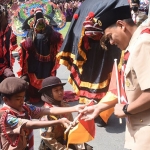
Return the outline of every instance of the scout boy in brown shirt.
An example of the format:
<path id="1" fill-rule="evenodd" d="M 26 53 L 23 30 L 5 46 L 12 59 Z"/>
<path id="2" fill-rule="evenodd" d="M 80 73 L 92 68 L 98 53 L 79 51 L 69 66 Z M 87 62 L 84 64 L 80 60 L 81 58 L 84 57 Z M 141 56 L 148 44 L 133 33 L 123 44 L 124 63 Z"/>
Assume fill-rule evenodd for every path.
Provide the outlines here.
<path id="1" fill-rule="evenodd" d="M 33 136 L 33 129 L 48 127 L 51 125 L 58 124 L 62 124 L 67 127 L 70 123 L 70 121 L 65 118 L 62 118 L 58 120 L 44 121 L 33 121 L 30 119 L 38 119 L 45 115 L 55 114 L 53 115 L 61 114 L 69 112 L 77 111 L 80 109 L 84 108 L 84 105 L 79 105 L 71 107 L 57 108 L 59 107 L 47 108 L 42 108 L 31 105 L 24 103 L 25 90 L 28 88 L 28 83 L 22 79 L 14 77 L 9 77 L 2 81 L 0 85 L 0 93 L 2 93 L 2 97 L 4 102 L 4 104 L 0 111 L 0 126 L 1 140 L 2 150 L 29 150 L 34 149 Z"/>

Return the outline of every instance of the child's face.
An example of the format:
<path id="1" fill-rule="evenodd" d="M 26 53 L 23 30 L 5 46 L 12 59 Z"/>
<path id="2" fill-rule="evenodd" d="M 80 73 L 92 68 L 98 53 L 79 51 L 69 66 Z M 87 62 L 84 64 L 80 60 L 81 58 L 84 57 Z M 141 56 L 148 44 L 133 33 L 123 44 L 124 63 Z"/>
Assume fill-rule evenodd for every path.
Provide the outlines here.
<path id="1" fill-rule="evenodd" d="M 5 103 L 9 106 L 19 111 L 23 110 L 22 109 L 22 107 L 24 103 L 25 92 L 21 92 L 21 93 L 14 94 L 13 97 L 12 95 L 10 99 L 9 97 L 9 99 L 5 97 L 6 98 L 3 98 Z"/>
<path id="2" fill-rule="evenodd" d="M 53 98 L 58 101 L 62 101 L 63 99 L 64 94 L 64 90 L 63 86 L 59 86 L 52 88 L 52 90 Z"/>

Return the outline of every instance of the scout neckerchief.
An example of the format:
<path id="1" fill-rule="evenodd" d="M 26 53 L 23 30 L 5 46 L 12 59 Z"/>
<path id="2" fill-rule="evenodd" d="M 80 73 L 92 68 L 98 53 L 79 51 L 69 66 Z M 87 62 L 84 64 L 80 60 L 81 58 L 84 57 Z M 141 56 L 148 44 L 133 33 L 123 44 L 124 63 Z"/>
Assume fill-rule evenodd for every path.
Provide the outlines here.
<path id="1" fill-rule="evenodd" d="M 4 107 L 3 107 L 0 109 L 6 111 L 2 114 L 1 118 L 1 122 L 2 126 L 1 125 L 2 133 L 3 131 L 5 137 L 12 147 L 16 147 L 17 146 L 19 142 L 20 137 L 19 133 L 15 141 L 11 141 L 11 140 L 7 133 L 6 132 L 5 122 L 8 114 L 14 115 L 14 116 L 22 118 L 20 117 L 26 117 L 31 120 L 30 112 L 29 108 L 25 105 L 23 105 L 23 110 L 24 108 L 25 112 L 20 112 L 16 110 L 5 104 Z M 30 129 L 29 132 L 28 138 L 29 150 L 33 150 L 34 143 L 33 130 Z"/>
<path id="2" fill-rule="evenodd" d="M 130 55 L 129 51 L 125 51 L 123 60 L 123 64 L 121 70 L 121 89 L 120 87 L 121 93 L 121 103 L 123 104 L 127 104 L 127 102 L 128 104 L 126 95 L 125 90 L 125 84 L 124 79 L 125 81 L 124 73 L 126 66 L 129 55 Z"/>
<path id="3" fill-rule="evenodd" d="M 51 108 L 52 107 L 54 107 L 52 104 L 45 102 L 44 105 L 46 108 L 47 106 Z M 63 114 L 63 117 L 67 118 L 65 114 Z M 52 118 L 54 117 L 52 116 L 51 116 Z"/>

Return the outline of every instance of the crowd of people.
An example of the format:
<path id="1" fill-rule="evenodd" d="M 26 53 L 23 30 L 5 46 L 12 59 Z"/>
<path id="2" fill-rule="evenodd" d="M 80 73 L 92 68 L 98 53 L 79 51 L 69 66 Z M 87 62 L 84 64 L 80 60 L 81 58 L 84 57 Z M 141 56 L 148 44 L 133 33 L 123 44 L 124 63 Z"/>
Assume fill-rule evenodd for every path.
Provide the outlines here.
<path id="1" fill-rule="evenodd" d="M 149 133 L 150 129 L 149 123 L 150 119 L 149 115 L 150 111 L 150 80 L 149 75 L 150 71 L 149 67 L 150 39 L 150 22 L 147 9 L 140 9 L 140 0 L 134 0 L 129 1 L 121 0 L 92 0 L 85 0 L 82 5 L 80 1 L 54 1 L 66 16 L 70 13 L 72 18 L 74 11 L 77 17 L 73 18 L 71 26 L 65 39 L 63 40 L 62 35 L 57 31 L 55 31 L 53 25 L 56 26 L 58 24 L 52 18 L 54 14 L 53 10 L 48 22 L 42 8 L 36 8 L 23 24 L 22 29 L 27 31 L 27 36 L 19 43 L 15 40 L 17 39 L 8 21 L 8 12 L 6 6 L 9 1 L 4 0 L 4 4 L 0 4 L 0 87 L 1 99 L 4 103 L 0 111 L 0 136 L 1 143 L 0 145 L 2 150 L 30 150 L 34 149 L 33 134 L 33 129 L 41 128 L 41 134 L 42 140 L 39 149 L 67 149 L 66 141 L 63 136 L 65 130 L 72 122 L 73 118 L 71 112 L 79 112 L 81 119 L 87 121 L 95 118 L 105 111 L 114 107 L 114 114 L 120 118 L 126 118 L 125 148 L 132 150 L 150 150 L 150 137 Z M 103 70 L 105 78 L 111 73 L 111 80 L 108 79 L 105 85 L 105 90 L 98 90 L 102 93 L 99 103 L 88 107 L 84 104 L 79 104 L 70 108 L 63 100 L 65 83 L 62 83 L 60 79 L 56 77 L 58 68 L 63 59 L 71 65 L 72 61 L 77 63 L 69 67 L 74 71 L 73 77 L 76 78 L 78 74 L 74 73 L 83 73 L 85 68 L 81 68 L 83 58 L 85 59 L 87 52 L 93 49 L 88 61 L 96 47 L 102 52 L 104 57 L 100 58 L 103 64 L 103 60 L 109 61 L 105 59 L 106 50 L 116 51 L 116 56 L 120 59 L 121 63 L 120 75 L 117 81 L 121 83 L 120 91 L 116 85 L 116 81 L 113 77 L 113 73 L 112 65 L 109 72 Z M 18 51 L 20 58 L 21 76 L 16 78 L 13 69 L 14 59 L 11 52 L 15 50 Z M 76 150 L 90 150 L 94 148 L 84 143 L 74 144 L 69 145 L 69 149 Z M 43 107 L 37 107 L 30 104 L 34 98 L 44 102 Z M 79 87 L 84 76 L 79 76 L 77 83 Z M 85 96 L 90 99 L 91 95 L 84 91 Z M 106 69 L 102 64 L 101 69 Z M 70 59 L 66 58 L 69 53 Z M 68 46 L 71 51 L 67 51 Z M 127 101 L 122 102 L 122 98 Z M 102 71 L 100 68 L 100 76 Z M 56 7 L 53 4 L 52 8 Z M 76 60 L 76 55 L 79 59 Z M 25 100 L 30 102 L 23 102 Z M 36 121 L 31 119 L 38 119 Z"/>
<path id="2" fill-rule="evenodd" d="M 82 3 L 83 2 L 85 1 L 83 0 L 51 0 L 51 2 L 55 3 L 61 10 L 64 14 L 66 17 L 67 22 L 70 22 L 72 19 L 74 13 Z"/>

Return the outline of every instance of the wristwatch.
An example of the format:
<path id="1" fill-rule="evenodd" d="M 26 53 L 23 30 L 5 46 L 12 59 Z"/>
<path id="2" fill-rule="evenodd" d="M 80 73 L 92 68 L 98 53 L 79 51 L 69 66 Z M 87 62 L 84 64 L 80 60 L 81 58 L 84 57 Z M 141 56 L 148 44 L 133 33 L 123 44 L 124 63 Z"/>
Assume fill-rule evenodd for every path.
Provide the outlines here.
<path id="1" fill-rule="evenodd" d="M 127 112 L 127 109 L 129 104 L 125 104 L 127 105 L 124 105 L 123 109 L 122 109 L 125 114 L 128 115 L 133 115 L 131 113 Z"/>

